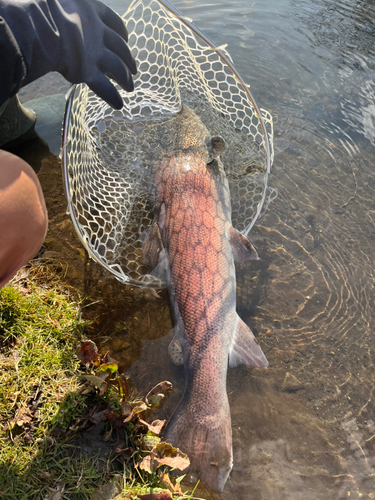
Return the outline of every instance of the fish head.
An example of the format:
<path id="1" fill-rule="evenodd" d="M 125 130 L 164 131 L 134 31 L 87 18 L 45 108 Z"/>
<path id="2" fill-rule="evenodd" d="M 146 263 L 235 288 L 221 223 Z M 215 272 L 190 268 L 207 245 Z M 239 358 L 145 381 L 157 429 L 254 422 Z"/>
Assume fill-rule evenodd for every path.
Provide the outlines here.
<path id="1" fill-rule="evenodd" d="M 183 105 L 181 112 L 177 117 L 174 125 L 175 127 L 175 142 L 174 149 L 180 152 L 190 150 L 196 151 L 202 149 L 206 149 L 206 142 L 209 138 L 209 133 L 206 127 L 197 114 L 187 106 Z"/>

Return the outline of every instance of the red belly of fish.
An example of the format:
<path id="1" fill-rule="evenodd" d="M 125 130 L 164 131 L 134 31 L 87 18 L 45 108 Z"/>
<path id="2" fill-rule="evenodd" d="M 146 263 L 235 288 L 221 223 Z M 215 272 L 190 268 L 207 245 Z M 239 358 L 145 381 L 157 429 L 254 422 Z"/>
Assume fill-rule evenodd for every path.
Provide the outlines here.
<path id="1" fill-rule="evenodd" d="M 174 180 L 172 194 L 164 193 L 166 217 L 166 237 L 168 256 L 174 293 L 187 334 L 190 340 L 198 343 L 205 339 L 208 331 L 212 334 L 220 328 L 220 324 L 224 319 L 221 313 L 223 296 L 229 278 L 234 272 L 233 259 L 228 258 L 231 254 L 228 238 L 226 234 L 228 223 L 223 212 L 221 203 L 217 195 L 215 183 L 207 170 L 202 168 L 196 172 L 189 172 L 184 175 L 178 175 Z"/>

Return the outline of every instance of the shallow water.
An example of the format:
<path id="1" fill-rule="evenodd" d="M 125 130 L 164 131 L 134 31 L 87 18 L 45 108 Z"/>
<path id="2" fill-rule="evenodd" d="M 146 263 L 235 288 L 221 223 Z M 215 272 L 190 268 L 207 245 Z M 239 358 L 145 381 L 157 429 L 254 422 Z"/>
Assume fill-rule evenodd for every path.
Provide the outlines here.
<path id="1" fill-rule="evenodd" d="M 219 46 L 225 42 L 237 68 L 248 83 L 258 104 L 271 111 L 274 121 L 275 158 L 270 183 L 280 194 L 251 232 L 261 260 L 238 267 L 238 312 L 257 335 L 270 364 L 267 372 L 238 367 L 229 371 L 228 390 L 231 405 L 234 446 L 234 468 L 222 497 L 252 500 L 344 499 L 375 498 L 374 303 L 375 177 L 373 173 L 375 146 L 375 1 L 269 0 L 249 2 L 245 0 L 200 2 L 180 0 L 173 3 Z M 130 368 L 135 380 L 142 390 L 162 379 L 170 379 L 177 389 L 165 411 L 171 412 L 183 390 L 183 372 L 171 364 L 166 353 L 169 336 L 143 342 L 142 356 Z M 48 77 L 23 90 L 21 95 L 24 100 L 64 91 L 69 87 L 59 79 Z M 107 3 L 121 13 L 128 5 L 115 0 Z M 163 312 L 159 325 L 167 334 L 170 324 Z M 114 358 L 122 347 L 119 337 L 112 345 Z M 204 491 L 205 498 L 217 498 L 212 492 Z M 292 385 L 286 372 L 297 378 Z M 146 313 L 139 314 L 141 324 Z"/>

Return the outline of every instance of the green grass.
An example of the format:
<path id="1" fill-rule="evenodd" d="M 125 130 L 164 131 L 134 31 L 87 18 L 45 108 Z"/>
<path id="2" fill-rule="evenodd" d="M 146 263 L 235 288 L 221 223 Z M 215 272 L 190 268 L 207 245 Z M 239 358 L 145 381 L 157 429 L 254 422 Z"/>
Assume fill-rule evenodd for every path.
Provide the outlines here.
<path id="1" fill-rule="evenodd" d="M 175 481 L 171 482 L 166 471 L 158 469 L 150 473 L 139 467 L 143 457 L 149 453 L 144 447 L 144 437 L 148 431 L 139 420 L 139 416 L 145 419 L 155 410 L 151 406 L 161 404 L 160 395 L 165 390 L 159 388 L 153 396 L 147 395 L 144 401 L 133 399 L 131 387 L 117 370 L 117 366 L 106 356 L 100 356 L 92 342 L 86 341 L 94 350 L 82 350 L 85 344 L 82 340 L 84 323 L 80 313 L 80 303 L 75 301 L 69 293 L 59 288 L 53 288 L 25 280 L 16 282 L 0 290 L 0 499 L 5 500 L 90 500 L 92 492 L 112 481 L 116 481 L 123 489 L 123 494 L 115 498 L 137 498 L 139 494 L 162 491 L 173 491 L 173 498 L 186 499 L 193 497 L 183 493 Z M 106 434 L 113 423 L 123 427 L 125 444 L 133 449 L 131 458 L 122 465 L 113 458 L 104 460 L 96 456 L 88 456 L 77 445 L 77 429 L 86 427 L 84 414 L 97 411 L 98 406 L 112 408 L 112 422 L 106 424 Z M 124 419 L 121 408 L 125 403 L 138 410 L 126 427 L 122 425 Z M 89 372 L 96 382 L 99 375 L 106 380 L 107 388 L 103 394 L 87 381 Z M 86 367 L 79 363 L 76 352 Z"/>
<path id="2" fill-rule="evenodd" d="M 63 484 L 65 488 L 64 499 L 69 492 L 77 492 L 76 498 L 88 498 L 87 492 L 93 489 L 102 473 L 96 460 L 86 458 L 65 441 L 58 441 L 50 435 L 56 426 L 67 430 L 82 413 L 85 407 L 85 399 L 78 391 L 80 384 L 79 361 L 73 357 L 83 325 L 78 304 L 68 295 L 63 292 L 34 284 L 27 284 L 27 288 L 7 286 L 0 290 L 0 498 L 5 499 L 37 499 L 46 497 Z M 70 460 L 75 452 L 75 461 Z"/>

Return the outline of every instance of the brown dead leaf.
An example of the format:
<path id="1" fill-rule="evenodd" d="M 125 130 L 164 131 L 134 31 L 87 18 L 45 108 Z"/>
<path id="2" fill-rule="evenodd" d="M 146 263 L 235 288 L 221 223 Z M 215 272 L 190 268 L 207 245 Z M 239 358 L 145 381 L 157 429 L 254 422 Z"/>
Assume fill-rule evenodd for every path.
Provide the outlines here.
<path id="1" fill-rule="evenodd" d="M 85 377 L 95 388 L 99 389 L 99 396 L 102 396 L 105 392 L 107 388 L 108 384 L 107 384 L 106 380 L 108 377 L 108 373 L 106 372 L 102 372 L 97 375 L 86 375 Z"/>
<path id="2" fill-rule="evenodd" d="M 159 436 L 160 436 L 165 426 L 166 422 L 166 420 L 154 420 L 149 426 L 149 430 L 155 434 Z"/>
<path id="3" fill-rule="evenodd" d="M 182 453 L 178 448 L 174 448 L 171 444 L 165 442 L 161 442 L 156 445 L 154 450 L 155 458 L 160 464 L 166 465 L 170 467 L 178 469 L 182 471 L 186 469 L 190 465 L 190 461 L 186 454 Z"/>
<path id="4" fill-rule="evenodd" d="M 182 493 L 180 482 L 176 482 L 175 486 L 171 481 L 169 475 L 160 470 L 158 472 L 158 476 L 161 482 L 162 487 L 167 489 L 171 491 L 172 493 L 177 494 L 182 496 L 183 492 Z"/>
<path id="5" fill-rule="evenodd" d="M 153 458 L 150 452 L 150 455 L 146 455 L 143 459 L 139 465 L 139 468 L 143 470 L 144 470 L 150 474 L 151 474 L 155 471 L 158 464 L 154 462 Z"/>
<path id="6" fill-rule="evenodd" d="M 105 421 L 111 412 L 109 408 L 106 408 L 103 410 L 95 412 L 89 416 L 88 420 L 92 423 L 97 425 L 98 424 L 102 421 Z"/>
<path id="7" fill-rule="evenodd" d="M 86 427 L 90 417 L 96 412 L 97 412 L 98 407 L 97 406 L 93 406 L 89 411 L 88 415 L 87 415 L 83 418 L 81 418 L 77 419 L 75 423 L 72 427 L 74 431 L 80 430 Z"/>
<path id="8" fill-rule="evenodd" d="M 132 411 L 137 415 L 142 413 L 148 410 L 148 405 L 141 401 L 137 402 L 135 406 L 134 406 Z"/>
<path id="9" fill-rule="evenodd" d="M 123 401 L 121 403 L 121 410 L 122 416 L 126 416 L 126 417 L 130 415 L 132 411 L 131 408 L 127 402 Z"/>
<path id="10" fill-rule="evenodd" d="M 77 346 L 76 352 L 77 356 L 83 364 L 88 365 L 96 364 L 100 360 L 100 356 L 96 345 L 93 341 L 89 340 L 84 340 L 81 344 Z"/>
<path id="11" fill-rule="evenodd" d="M 131 413 L 127 416 L 123 422 L 126 423 L 127 423 L 133 420 L 133 419 L 137 419 L 137 416 L 132 410 Z"/>
<path id="12" fill-rule="evenodd" d="M 64 492 L 65 486 L 64 484 L 59 484 L 56 489 L 49 488 L 49 489 L 51 492 L 52 493 L 48 496 L 47 496 L 45 500 L 61 500 L 62 497 Z"/>
<path id="13" fill-rule="evenodd" d="M 160 436 L 164 427 L 165 427 L 166 421 L 167 420 L 156 420 L 154 421 L 150 424 L 145 421 L 139 418 L 139 422 L 143 425 L 147 427 L 149 431 L 158 436 Z"/>
<path id="14" fill-rule="evenodd" d="M 44 479 L 49 479 L 51 476 L 51 474 L 46 471 L 40 470 L 39 468 L 38 473 L 38 475 L 40 478 L 46 480 Z"/>
<path id="15" fill-rule="evenodd" d="M 155 386 L 147 395 L 145 399 L 146 403 L 150 406 L 154 408 L 161 408 L 165 401 L 166 396 L 172 392 L 172 384 L 168 381 L 163 381 Z"/>
<path id="16" fill-rule="evenodd" d="M 88 381 L 86 381 L 79 391 L 80 394 L 85 395 L 89 394 L 90 393 L 95 389 L 93 385 Z"/>
<path id="17" fill-rule="evenodd" d="M 170 443 L 160 442 L 150 451 L 150 454 L 143 459 L 139 466 L 142 469 L 150 473 L 154 473 L 160 465 L 165 465 L 183 471 L 190 465 L 190 461 L 186 454 L 182 453 L 178 448 L 174 448 Z"/>
<path id="18" fill-rule="evenodd" d="M 145 403 L 141 401 L 137 401 L 129 414 L 128 415 L 124 421 L 124 423 L 130 422 L 132 420 L 136 421 L 141 419 L 139 417 L 142 413 L 142 415 L 146 420 L 148 417 L 150 409 Z"/>

